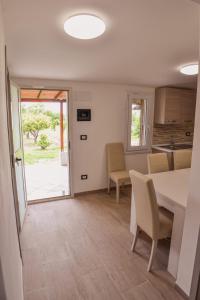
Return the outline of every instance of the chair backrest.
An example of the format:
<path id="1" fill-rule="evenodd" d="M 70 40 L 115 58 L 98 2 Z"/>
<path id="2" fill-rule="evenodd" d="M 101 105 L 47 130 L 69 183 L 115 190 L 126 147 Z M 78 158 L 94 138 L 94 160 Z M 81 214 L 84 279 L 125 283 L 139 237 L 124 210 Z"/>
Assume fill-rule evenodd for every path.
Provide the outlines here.
<path id="1" fill-rule="evenodd" d="M 133 198 L 135 203 L 136 219 L 137 225 L 153 239 L 157 239 L 159 234 L 159 215 L 157 201 L 154 187 L 152 179 L 148 178 L 148 176 L 132 170 L 130 172 L 130 176 L 132 184 L 132 188 Z"/>
<path id="2" fill-rule="evenodd" d="M 154 173 L 164 172 L 169 171 L 169 165 L 168 158 L 166 153 L 152 153 L 154 154 L 149 154 L 147 155 L 148 171 L 149 174 Z"/>
<path id="3" fill-rule="evenodd" d="M 110 173 L 116 171 L 125 170 L 126 168 L 124 154 L 124 148 L 122 143 L 110 143 L 106 145 L 107 159 L 107 163 L 108 173 Z"/>
<path id="4" fill-rule="evenodd" d="M 189 168 L 191 167 L 192 151 L 191 149 L 185 149 L 183 150 L 177 150 L 173 152 L 174 162 L 174 168 L 175 170 L 180 169 Z"/>

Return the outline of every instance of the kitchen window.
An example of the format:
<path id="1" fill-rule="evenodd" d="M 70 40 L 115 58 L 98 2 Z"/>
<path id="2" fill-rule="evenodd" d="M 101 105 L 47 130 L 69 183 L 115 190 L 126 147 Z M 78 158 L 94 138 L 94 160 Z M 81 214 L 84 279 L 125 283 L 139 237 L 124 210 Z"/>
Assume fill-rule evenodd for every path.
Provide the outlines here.
<path id="1" fill-rule="evenodd" d="M 128 105 L 128 130 L 127 147 L 127 151 L 138 151 L 142 150 L 147 151 L 150 149 L 150 125 L 149 127 L 150 122 L 149 105 L 149 101 L 148 97 L 139 97 L 129 96 Z"/>

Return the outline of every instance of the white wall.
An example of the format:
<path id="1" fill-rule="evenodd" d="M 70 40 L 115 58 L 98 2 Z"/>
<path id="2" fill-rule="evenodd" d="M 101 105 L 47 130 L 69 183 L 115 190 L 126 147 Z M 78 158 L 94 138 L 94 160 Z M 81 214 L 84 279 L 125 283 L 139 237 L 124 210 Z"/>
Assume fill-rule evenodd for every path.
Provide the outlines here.
<path id="1" fill-rule="evenodd" d="M 19 250 L 15 217 L 14 204 L 12 191 L 12 187 L 9 158 L 8 137 L 7 128 L 6 109 L 5 86 L 5 67 L 4 63 L 5 59 L 4 51 L 5 51 L 4 33 L 3 30 L 1 1 L 0 4 L 0 300 L 23 300 L 22 273 L 22 265 Z"/>
<path id="2" fill-rule="evenodd" d="M 74 193 L 99 189 L 106 187 L 106 170 L 105 147 L 106 143 L 119 141 L 126 142 L 127 106 L 127 97 L 128 93 L 138 93 L 147 94 L 152 96 L 151 114 L 153 119 L 154 89 L 150 88 L 121 85 L 113 85 L 109 84 L 72 82 L 45 80 L 15 78 L 14 80 L 18 83 L 20 87 L 36 87 L 38 86 L 48 88 L 72 88 L 72 100 L 73 104 L 72 115 L 73 115 L 72 126 L 73 133 L 72 138 L 73 164 L 73 173 Z M 131 155 L 126 155 L 127 166 L 128 170 L 133 168 L 145 173 L 147 171 L 146 158 L 146 154 L 139 154 Z M 76 108 L 92 108 L 92 122 L 76 122 Z M 88 134 L 88 141 L 80 141 L 79 134 Z M 88 180 L 83 182 L 80 178 L 81 174 L 88 174 Z"/>
<path id="3" fill-rule="evenodd" d="M 192 166 L 190 180 L 190 190 L 186 212 L 186 216 L 185 220 L 183 236 L 181 251 L 179 265 L 177 281 L 178 286 L 188 295 L 193 291 L 191 290 L 192 284 L 193 275 L 197 274 L 193 274 L 195 266 L 195 261 L 199 231 L 200 221 L 200 157 L 200 77 L 199 75 L 198 82 L 197 101 L 196 108 L 195 127 L 194 132 L 193 151 L 192 162 Z"/>

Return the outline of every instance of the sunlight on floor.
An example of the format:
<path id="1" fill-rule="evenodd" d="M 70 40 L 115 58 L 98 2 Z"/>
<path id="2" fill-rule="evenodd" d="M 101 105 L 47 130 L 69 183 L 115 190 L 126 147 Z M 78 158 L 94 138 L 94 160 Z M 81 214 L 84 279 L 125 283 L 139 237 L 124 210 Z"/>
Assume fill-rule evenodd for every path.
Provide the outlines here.
<path id="1" fill-rule="evenodd" d="M 68 180 L 69 176 L 69 170 L 68 166 L 61 166 L 60 161 L 59 160 L 55 160 L 51 161 L 45 162 L 40 162 L 33 165 L 25 165 L 26 182 L 27 192 L 27 197 L 28 201 L 33 200 L 62 196 L 71 194 L 70 193 Z"/>

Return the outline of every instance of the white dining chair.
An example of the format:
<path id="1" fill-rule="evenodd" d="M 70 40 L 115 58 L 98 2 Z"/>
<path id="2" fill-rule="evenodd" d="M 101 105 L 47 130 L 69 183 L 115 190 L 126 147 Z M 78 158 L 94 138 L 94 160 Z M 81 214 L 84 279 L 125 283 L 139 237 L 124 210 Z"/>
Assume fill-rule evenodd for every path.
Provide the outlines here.
<path id="1" fill-rule="evenodd" d="M 125 161 L 123 144 L 121 143 L 110 143 L 106 145 L 107 161 L 108 191 L 109 194 L 110 190 L 110 185 L 112 180 L 116 185 L 116 198 L 117 202 L 119 202 L 120 192 L 120 187 L 121 185 L 126 183 L 130 183 L 130 178 L 128 170 L 126 170 L 126 166 Z"/>
<path id="2" fill-rule="evenodd" d="M 169 164 L 168 160 L 167 153 L 150 153 L 152 154 L 148 154 L 147 157 L 148 173 L 151 174 L 156 173 L 169 171 Z"/>
<path id="3" fill-rule="evenodd" d="M 174 162 L 174 168 L 175 170 L 180 169 L 189 168 L 191 167 L 192 151 L 191 149 L 185 149 L 183 150 L 177 150 L 173 152 Z"/>
<path id="4" fill-rule="evenodd" d="M 173 220 L 173 215 L 168 211 L 158 207 L 156 196 L 152 179 L 147 176 L 140 173 L 136 171 L 132 170 L 130 174 L 132 184 L 132 188 L 133 198 L 135 203 L 136 219 L 136 223 L 133 241 L 132 243 L 131 250 L 134 251 L 140 230 L 144 231 L 152 240 L 152 245 L 150 257 L 148 265 L 147 272 L 151 270 L 153 259 L 155 255 L 156 251 L 157 245 L 158 240 L 167 238 L 171 237 Z"/>

